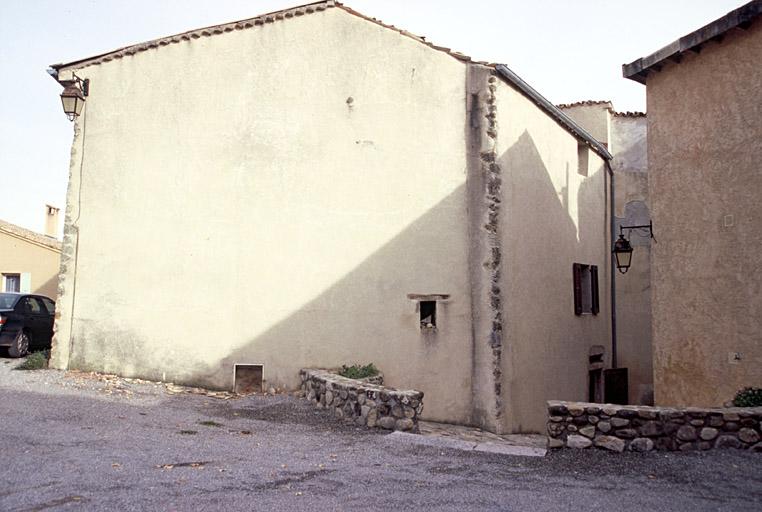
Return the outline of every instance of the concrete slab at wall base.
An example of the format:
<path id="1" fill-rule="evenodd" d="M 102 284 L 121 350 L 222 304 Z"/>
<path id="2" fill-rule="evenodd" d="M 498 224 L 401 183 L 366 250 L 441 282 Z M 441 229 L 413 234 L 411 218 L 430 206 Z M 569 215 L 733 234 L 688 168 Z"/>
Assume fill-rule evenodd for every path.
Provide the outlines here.
<path id="1" fill-rule="evenodd" d="M 412 434 L 398 431 L 385 436 L 386 441 L 393 443 L 408 443 L 417 445 L 460 450 L 465 451 L 472 451 L 505 455 L 521 456 L 542 457 L 546 455 L 547 450 L 543 448 L 515 445 L 506 443 L 490 442 L 481 442 L 467 441 L 455 438 L 450 438 L 433 435 Z"/>

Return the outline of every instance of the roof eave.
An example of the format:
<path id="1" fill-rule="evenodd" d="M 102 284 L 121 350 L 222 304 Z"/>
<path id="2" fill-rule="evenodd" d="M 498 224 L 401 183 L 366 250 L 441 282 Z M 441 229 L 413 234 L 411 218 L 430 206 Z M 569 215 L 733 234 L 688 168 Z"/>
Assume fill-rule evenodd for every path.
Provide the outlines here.
<path id="1" fill-rule="evenodd" d="M 623 76 L 639 83 L 646 84 L 647 75 L 652 71 L 659 71 L 666 60 L 679 62 L 682 54 L 688 51 L 699 52 L 702 45 L 712 40 L 720 41 L 726 32 L 734 28 L 747 28 L 758 17 L 762 14 L 762 0 L 752 0 L 752 1 L 730 12 L 724 16 L 686 35 L 653 53 L 622 66 Z"/>
<path id="2" fill-rule="evenodd" d="M 602 158 L 610 161 L 613 157 L 602 143 L 601 143 L 557 107 L 528 84 L 509 68 L 503 64 L 497 64 L 496 69 L 500 76 L 514 86 L 527 97 L 554 119 L 558 123 L 570 132 L 577 138 L 585 143 Z"/>

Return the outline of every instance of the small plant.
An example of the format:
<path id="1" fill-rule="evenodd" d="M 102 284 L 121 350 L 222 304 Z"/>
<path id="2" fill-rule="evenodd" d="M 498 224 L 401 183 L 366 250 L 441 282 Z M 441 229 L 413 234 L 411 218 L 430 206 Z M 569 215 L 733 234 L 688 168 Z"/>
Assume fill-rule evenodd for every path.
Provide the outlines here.
<path id="1" fill-rule="evenodd" d="M 747 387 L 737 392 L 733 401 L 733 405 L 737 407 L 762 407 L 762 388 L 757 388 Z"/>
<path id="2" fill-rule="evenodd" d="M 339 371 L 339 375 L 353 379 L 362 379 L 375 376 L 380 373 L 373 363 L 370 363 L 364 366 L 358 365 L 347 366 L 343 364 Z"/>
<path id="3" fill-rule="evenodd" d="M 47 369 L 48 367 L 49 350 L 45 350 L 32 353 L 27 357 L 25 361 L 15 368 L 17 370 L 34 370 Z"/>

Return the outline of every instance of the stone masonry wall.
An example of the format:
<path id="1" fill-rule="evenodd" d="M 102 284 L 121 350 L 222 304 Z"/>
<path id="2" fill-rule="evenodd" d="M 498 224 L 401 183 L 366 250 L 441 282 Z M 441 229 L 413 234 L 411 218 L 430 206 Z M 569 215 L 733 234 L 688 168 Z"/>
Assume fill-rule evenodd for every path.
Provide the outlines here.
<path id="1" fill-rule="evenodd" d="M 380 385 L 366 380 L 358 380 L 346 378 L 326 370 L 316 369 L 302 369 L 300 373 L 302 389 L 308 399 L 319 408 L 330 408 L 335 416 L 365 427 L 418 432 L 418 420 L 423 409 L 423 393 L 415 390 L 398 390 Z"/>
<path id="2" fill-rule="evenodd" d="M 736 448 L 762 452 L 761 431 L 762 407 L 748 408 L 677 408 L 633 406 L 577 402 L 549 401 L 547 430 L 549 435 L 549 448 L 574 448 L 581 449 L 593 447 L 619 452 L 627 450 L 641 452 L 655 450 L 706 450 L 718 448 Z"/>

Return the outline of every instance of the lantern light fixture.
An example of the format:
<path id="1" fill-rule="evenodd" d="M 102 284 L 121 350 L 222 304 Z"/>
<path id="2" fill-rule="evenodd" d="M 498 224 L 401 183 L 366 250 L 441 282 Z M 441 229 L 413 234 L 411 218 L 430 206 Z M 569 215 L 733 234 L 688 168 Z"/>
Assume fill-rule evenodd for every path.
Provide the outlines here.
<path id="1" fill-rule="evenodd" d="M 650 237 L 652 239 L 656 242 L 654 235 L 653 237 L 652 221 L 647 225 L 623 226 L 620 225 L 620 231 L 619 238 L 615 241 L 612 252 L 615 256 L 617 269 L 623 274 L 627 273 L 631 264 L 633 248 L 628 239 L 624 234 L 625 229 L 629 230 L 628 235 L 629 236 L 632 230 L 641 229 L 647 229 Z"/>
<path id="2" fill-rule="evenodd" d="M 85 98 L 89 95 L 89 79 L 81 79 L 73 74 L 73 80 L 64 83 L 65 86 L 63 91 L 60 95 L 64 111 L 70 121 L 72 121 L 81 114 L 85 102 Z"/>

